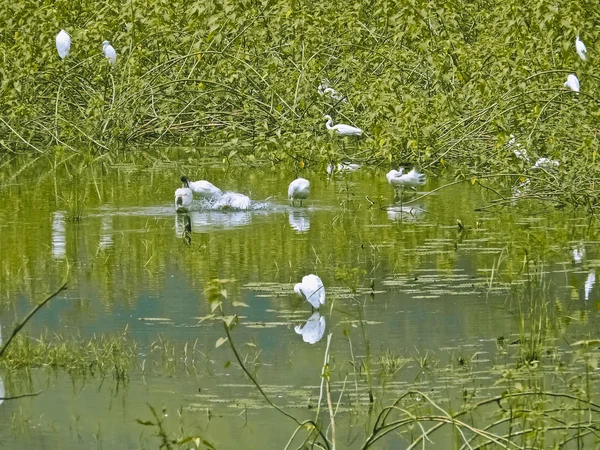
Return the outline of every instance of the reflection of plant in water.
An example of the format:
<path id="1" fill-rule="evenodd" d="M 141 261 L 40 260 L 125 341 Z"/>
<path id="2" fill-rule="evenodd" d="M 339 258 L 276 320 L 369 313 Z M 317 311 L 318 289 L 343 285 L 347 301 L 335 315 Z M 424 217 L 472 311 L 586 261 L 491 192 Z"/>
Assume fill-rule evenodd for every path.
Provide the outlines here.
<path id="1" fill-rule="evenodd" d="M 339 266 L 335 268 L 334 275 L 335 279 L 341 281 L 350 289 L 352 293 L 356 293 L 362 279 L 366 273 L 366 270 L 357 267 L 349 268 L 345 266 Z"/>

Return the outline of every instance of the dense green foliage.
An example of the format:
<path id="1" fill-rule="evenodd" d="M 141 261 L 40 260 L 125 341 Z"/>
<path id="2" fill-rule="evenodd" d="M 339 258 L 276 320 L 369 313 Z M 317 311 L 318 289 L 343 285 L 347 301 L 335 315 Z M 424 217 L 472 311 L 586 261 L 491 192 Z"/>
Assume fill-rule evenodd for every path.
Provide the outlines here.
<path id="1" fill-rule="evenodd" d="M 530 186 L 538 196 L 550 191 L 564 202 L 594 206 L 593 179 L 596 175 L 599 76 L 595 75 L 599 22 L 596 2 L 517 1 L 437 1 L 415 0 L 364 2 L 255 1 L 187 2 L 147 1 L 61 2 L 2 2 L 0 17 L 4 26 L 0 33 L 0 118 L 1 142 L 4 150 L 26 145 L 42 151 L 52 144 L 76 148 L 88 146 L 105 150 L 132 143 L 218 144 L 225 157 L 313 160 L 341 157 L 344 151 L 358 159 L 444 166 L 460 161 L 460 176 L 477 176 L 483 172 L 523 174 L 532 164 L 518 160 L 506 146 L 511 133 L 528 149 L 532 161 L 542 156 L 561 161 L 560 177 L 547 174 Z M 365 136 L 352 150 L 327 133 L 322 115 L 332 113 L 336 122 L 350 123 L 365 129 Z M 73 42 L 70 55 L 63 62 L 58 58 L 53 39 L 62 27 L 70 33 Z M 118 52 L 117 64 L 111 68 L 100 50 L 103 39 L 109 39 Z M 323 78 L 348 99 L 343 103 L 316 91 Z M 569 73 L 576 73 L 581 81 L 581 95 L 562 87 Z M 575 37 L 578 33 L 588 46 L 588 62 L 582 61 L 575 52 Z"/>

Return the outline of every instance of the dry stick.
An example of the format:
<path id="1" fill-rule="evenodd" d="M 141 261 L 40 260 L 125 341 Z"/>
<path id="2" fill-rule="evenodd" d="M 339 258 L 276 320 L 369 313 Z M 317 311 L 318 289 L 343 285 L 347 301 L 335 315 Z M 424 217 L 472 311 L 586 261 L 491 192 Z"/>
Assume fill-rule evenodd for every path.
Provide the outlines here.
<path id="1" fill-rule="evenodd" d="M 42 391 L 41 389 L 40 391 L 33 393 L 20 394 L 20 395 L 9 397 L 0 397 L 0 400 L 3 401 L 7 401 L 14 400 L 27 397 L 34 397 L 39 395 Z"/>
<path id="2" fill-rule="evenodd" d="M 322 378 L 325 379 L 326 385 L 327 401 L 329 410 L 330 418 L 331 434 L 332 450 L 335 450 L 336 445 L 335 434 L 335 421 L 333 408 L 331 398 L 330 388 L 329 383 L 329 372 L 325 377 L 325 371 L 329 364 L 329 351 L 331 340 L 333 333 L 329 333 L 327 340 L 326 355 L 322 372 Z"/>
<path id="3" fill-rule="evenodd" d="M 309 420 L 301 422 L 295 417 L 278 406 L 271 401 L 257 381 L 247 369 L 243 363 L 243 362 L 233 343 L 229 328 L 226 322 L 224 320 L 223 325 L 230 346 L 238 363 L 242 369 L 259 391 L 268 404 L 287 417 L 293 420 L 300 428 L 307 424 L 311 424 L 322 438 L 325 444 L 325 448 L 330 449 L 329 443 L 314 421 Z M 220 309 L 221 313 L 224 317 L 224 311 L 221 304 Z M 322 446 L 321 444 L 315 442 L 314 445 Z"/>
<path id="4" fill-rule="evenodd" d="M 1 357 L 12 340 L 28 321 L 32 318 L 34 314 L 52 299 L 58 295 L 61 292 L 66 289 L 66 280 L 55 292 L 49 295 L 46 299 L 41 302 L 29 312 L 27 316 L 21 322 L 16 325 L 11 334 L 4 344 L 0 349 L 0 357 Z"/>
<path id="5" fill-rule="evenodd" d="M 327 339 L 327 344 L 325 352 L 324 361 L 322 369 L 321 374 L 320 393 L 316 412 L 315 419 L 315 423 L 318 419 L 323 395 L 323 387 L 325 379 L 324 375 L 326 366 L 327 366 L 328 360 L 329 348 L 332 334 L 330 332 Z"/>

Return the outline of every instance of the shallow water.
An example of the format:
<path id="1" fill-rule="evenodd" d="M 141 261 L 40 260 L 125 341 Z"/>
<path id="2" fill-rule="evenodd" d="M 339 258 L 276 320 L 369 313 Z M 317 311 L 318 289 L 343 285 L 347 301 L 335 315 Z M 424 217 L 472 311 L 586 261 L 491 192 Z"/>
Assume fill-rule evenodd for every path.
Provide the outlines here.
<path id="1" fill-rule="evenodd" d="M 183 161 L 83 162 L 67 170 L 64 165 L 44 158 L 17 160 L 2 165 L 0 207 L 0 318 L 5 336 L 13 323 L 66 278 L 69 288 L 34 317 L 24 330 L 33 337 L 47 331 L 82 340 L 96 335 L 124 333 L 139 344 L 139 365 L 132 368 L 126 383 L 34 368 L 30 378 L 21 372 L 4 373 L 7 396 L 42 390 L 40 396 L 4 402 L 0 407 L 1 444 L 7 448 L 55 448 L 60 444 L 73 448 L 157 448 L 153 429 L 135 422 L 152 418 L 148 405 L 167 411 L 167 430 L 178 434 L 181 419 L 187 434 L 197 433 L 218 448 L 284 448 L 296 425 L 267 406 L 238 367 L 227 343 L 215 349 L 215 342 L 224 335 L 221 319 L 206 318 L 212 313 L 204 292 L 210 279 L 226 280 L 225 314 L 237 314 L 240 322 L 232 331 L 236 345 L 273 401 L 288 408 L 301 419 L 314 418 L 327 335 L 333 333 L 331 346 L 332 396 L 340 401 L 338 431 L 343 447 L 361 447 L 366 417 L 347 412 L 356 401 L 355 378 L 361 403 L 366 403 L 366 384 L 351 365 L 350 342 L 356 359 L 365 356 L 362 321 L 374 362 L 387 351 L 411 359 L 384 387 L 377 381 L 376 398 L 386 404 L 406 389 L 420 371 L 415 361 L 426 354 L 444 365 L 463 355 L 482 369 L 476 377 L 437 374 L 419 378 L 415 385 L 447 399 L 455 388 L 482 383 L 493 393 L 493 367 L 511 362 L 497 353 L 497 338 L 517 339 L 518 331 L 519 289 L 528 277 L 543 279 L 537 295 L 560 306 L 566 339 L 581 337 L 598 327 L 599 294 L 595 282 L 598 253 L 597 225 L 588 219 L 530 202 L 505 209 L 476 211 L 494 196 L 470 184 L 454 185 L 419 200 L 415 195 L 396 205 L 383 170 L 367 169 L 328 177 L 324 166 L 301 172 L 311 183 L 311 194 L 302 207 L 290 207 L 285 195 L 295 173 L 277 168 L 224 167 L 218 164 Z M 211 181 L 225 191 L 245 193 L 255 202 L 248 211 L 216 210 L 197 200 L 190 214 L 175 214 L 172 197 L 182 174 Z M 295 294 L 292 286 L 308 273 L 319 274 L 326 288 L 327 302 L 315 319 L 310 306 Z M 313 317 L 306 329 L 326 325 L 307 338 L 294 330 Z M 407 442 L 400 436 L 389 437 L 377 443 L 381 449 Z M 423 192 L 431 191 L 445 183 L 443 176 L 430 178 Z M 175 354 L 162 353 L 161 339 L 176 347 Z M 457 218 L 466 226 L 460 233 Z M 320 411 L 327 418 L 325 404 Z"/>

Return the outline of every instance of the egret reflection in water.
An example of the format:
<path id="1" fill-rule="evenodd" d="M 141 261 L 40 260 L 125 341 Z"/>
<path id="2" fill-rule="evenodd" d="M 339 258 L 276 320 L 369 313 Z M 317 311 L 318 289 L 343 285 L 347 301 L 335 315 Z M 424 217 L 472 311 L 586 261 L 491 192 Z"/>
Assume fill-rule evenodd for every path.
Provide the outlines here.
<path id="1" fill-rule="evenodd" d="M 302 233 L 306 232 L 310 230 L 310 219 L 307 213 L 303 210 L 293 210 L 289 212 L 289 223 L 292 229 L 293 229 L 298 233 Z"/>
<path id="2" fill-rule="evenodd" d="M 200 232 L 218 229 L 223 229 L 232 228 L 249 225 L 251 217 L 249 213 L 244 211 L 192 211 L 186 214 L 181 214 L 175 215 L 175 233 L 177 237 L 184 237 L 184 232 Z"/>
<path id="3" fill-rule="evenodd" d="M 324 335 L 326 324 L 325 319 L 317 310 L 307 319 L 306 323 L 302 326 L 299 325 L 295 327 L 295 332 L 302 336 L 303 341 L 310 344 L 314 344 L 321 340 Z"/>
<path id="4" fill-rule="evenodd" d="M 402 221 L 412 222 L 417 221 L 422 219 L 426 211 L 424 208 L 414 205 L 416 206 L 391 206 L 387 208 L 387 213 L 389 219 L 395 222 Z"/>
<path id="5" fill-rule="evenodd" d="M 596 280 L 595 271 L 591 270 L 588 275 L 584 285 L 585 297 L 585 301 L 587 301 L 588 300 L 591 293 Z"/>
<path id="6" fill-rule="evenodd" d="M 573 249 L 573 263 L 576 264 L 580 264 L 583 260 L 585 256 L 585 248 L 583 244 L 584 243 L 581 243 L 574 248 Z"/>
<path id="7" fill-rule="evenodd" d="M 65 213 L 62 211 L 56 211 L 53 213 L 52 224 L 52 254 L 55 259 L 63 259 L 66 255 L 66 226 Z"/>
<path id="8" fill-rule="evenodd" d="M 101 250 L 106 250 L 112 248 L 113 244 L 113 217 L 110 215 L 106 215 L 101 218 L 100 232 L 99 235 L 99 246 Z"/>

